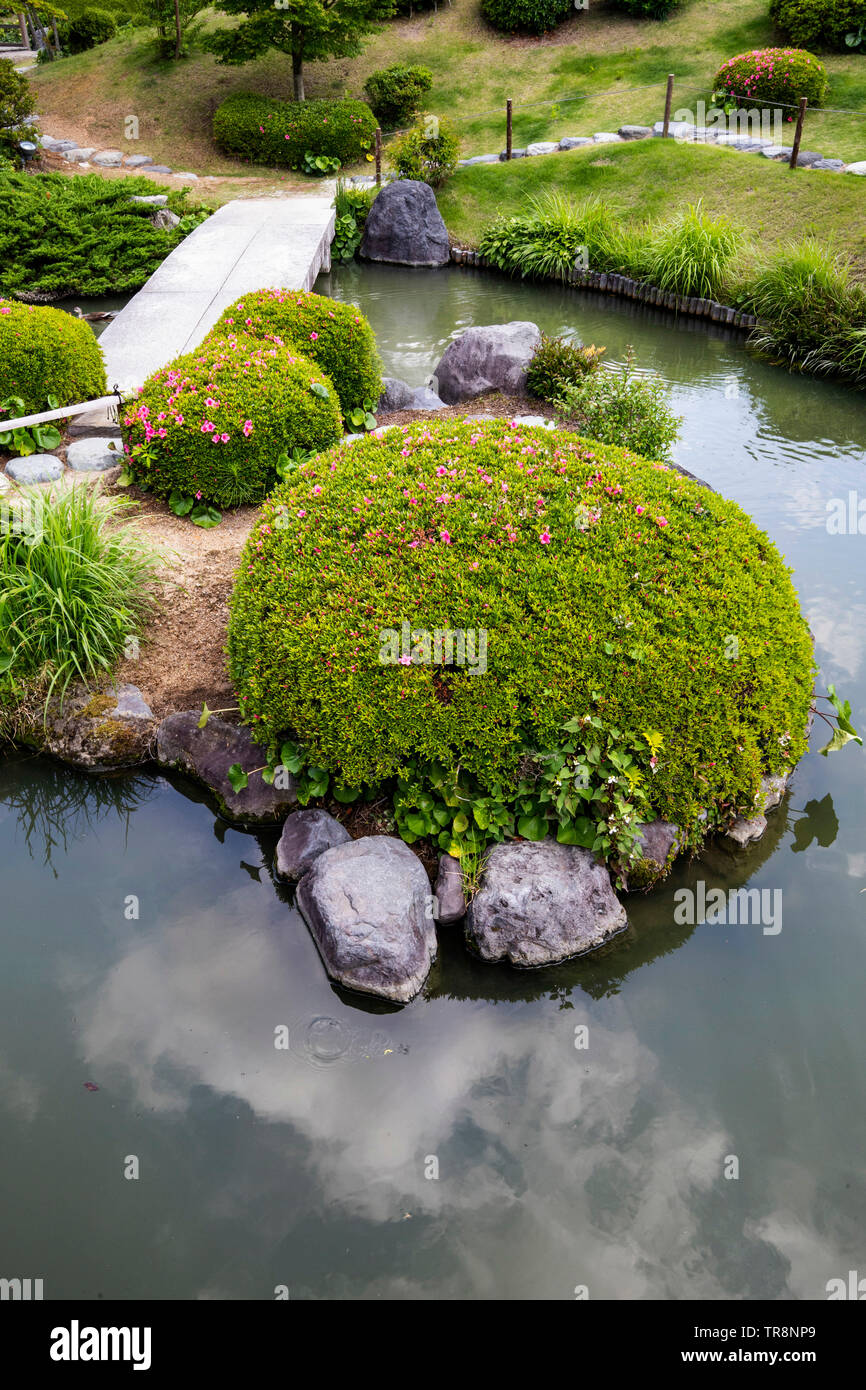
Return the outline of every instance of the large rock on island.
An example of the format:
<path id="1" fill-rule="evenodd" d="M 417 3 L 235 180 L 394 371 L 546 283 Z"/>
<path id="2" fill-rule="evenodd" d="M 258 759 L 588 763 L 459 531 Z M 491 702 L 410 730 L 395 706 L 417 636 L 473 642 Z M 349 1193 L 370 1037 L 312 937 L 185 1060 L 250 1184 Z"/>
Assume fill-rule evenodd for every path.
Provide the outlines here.
<path id="1" fill-rule="evenodd" d="M 511 842 L 495 845 L 486 859 L 481 885 L 468 910 L 466 922 L 467 944 L 486 961 L 508 960 L 513 966 L 536 967 L 558 963 L 602 945 L 626 926 L 626 912 L 613 891 L 607 871 L 588 850 L 547 840 L 536 842 Z"/>
<path id="2" fill-rule="evenodd" d="M 306 808 L 294 812 L 287 818 L 276 851 L 275 868 L 278 877 L 290 880 L 298 880 L 310 869 L 317 858 L 328 849 L 350 841 L 350 835 L 344 826 L 324 809 Z"/>
<path id="3" fill-rule="evenodd" d="M 441 267 L 450 262 L 450 245 L 447 230 L 438 208 L 433 190 L 428 184 L 413 180 L 398 180 L 384 186 L 375 199 L 368 214 L 359 253 L 362 259 L 381 262 L 423 267 Z"/>
<path id="4" fill-rule="evenodd" d="M 25 741 L 69 765 L 97 773 L 133 767 L 148 760 L 157 724 L 152 712 L 135 685 L 124 684 L 117 687 L 94 691 L 80 686 L 61 699 L 55 696 L 49 703 L 45 719 L 39 718 L 32 730 L 25 733 Z"/>
<path id="5" fill-rule="evenodd" d="M 241 824 L 265 824 L 282 821 L 297 802 L 295 779 L 286 772 L 270 786 L 264 782 L 259 771 L 267 759 L 263 745 L 254 742 L 247 727 L 235 726 L 212 715 L 204 728 L 199 728 L 200 711 L 181 711 L 168 716 L 158 726 L 156 755 L 159 765 L 181 771 L 205 785 L 212 793 L 224 817 Z M 229 770 L 236 763 L 250 775 L 246 789 L 234 792 L 228 777 Z"/>
<path id="6" fill-rule="evenodd" d="M 301 880 L 297 894 L 297 905 L 310 929 L 329 975 L 346 988 L 403 1004 L 412 999 L 422 988 L 436 954 L 437 946 L 429 881 L 419 860 L 403 841 L 387 836 L 371 836 L 344 843 L 321 853 Z"/>
<path id="7" fill-rule="evenodd" d="M 469 328 L 448 346 L 433 374 L 438 394 L 447 405 L 456 404 L 494 389 L 509 395 L 526 395 L 526 371 L 535 350 L 542 340 L 538 325 L 525 321 L 515 321 L 507 324 Z"/>

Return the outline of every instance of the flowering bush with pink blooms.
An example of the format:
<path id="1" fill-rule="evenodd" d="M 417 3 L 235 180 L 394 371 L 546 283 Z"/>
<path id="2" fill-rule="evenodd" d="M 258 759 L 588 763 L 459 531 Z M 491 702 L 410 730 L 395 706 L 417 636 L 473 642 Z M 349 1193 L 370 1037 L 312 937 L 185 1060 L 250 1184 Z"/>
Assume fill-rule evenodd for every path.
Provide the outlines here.
<path id="1" fill-rule="evenodd" d="M 244 296 L 226 310 L 212 331 L 217 337 L 229 332 L 241 332 L 257 339 L 284 342 L 315 362 L 327 373 L 335 385 L 344 414 L 353 407 L 369 400 L 374 409 L 382 390 L 381 364 L 372 330 L 366 318 L 356 306 L 303 290 L 263 289 Z"/>
<path id="2" fill-rule="evenodd" d="M 287 749 L 293 771 L 310 765 L 320 789 L 330 776 L 341 799 L 388 784 L 422 786 L 415 804 L 429 808 L 434 787 L 458 768 L 487 796 L 519 801 L 528 767 L 544 766 L 567 742 L 564 725 L 590 715 L 644 747 L 645 764 L 631 766 L 655 811 L 698 836 L 703 816 L 751 806 L 762 774 L 788 766 L 802 756 L 812 683 L 811 642 L 786 565 L 773 544 L 738 506 L 663 464 L 565 432 L 497 422 L 457 422 L 453 418 L 406 426 L 340 445 L 305 464 L 267 498 L 242 555 L 231 605 L 229 667 L 245 718 L 264 744 Z M 460 645 L 435 644 L 435 633 L 464 634 L 467 657 L 460 662 Z M 488 799 L 475 817 L 478 827 L 494 823 Z"/>
<path id="3" fill-rule="evenodd" d="M 213 135 L 218 146 L 226 152 L 260 164 L 302 169 L 306 153 L 336 158 L 344 165 L 358 162 L 372 149 L 378 122 L 369 106 L 358 100 L 313 100 L 289 102 L 249 93 L 237 93 L 227 98 L 216 111 L 213 121 Z"/>
<path id="4" fill-rule="evenodd" d="M 131 476 L 161 497 L 186 496 L 223 509 L 262 500 L 277 478 L 276 465 L 281 454 L 327 448 L 340 437 L 342 426 L 339 402 L 333 383 L 317 364 L 284 346 L 234 335 L 210 338 L 194 352 L 178 358 L 150 377 L 123 417 L 123 436 Z"/>
<path id="5" fill-rule="evenodd" d="M 801 98 L 806 97 L 810 106 L 820 106 L 826 96 L 827 76 L 823 65 L 813 54 L 798 48 L 764 48 L 742 53 L 722 64 L 714 79 L 713 88 L 715 99 L 728 97 L 740 106 L 760 108 L 776 105 L 787 106 L 786 117 L 792 120 L 796 114 L 794 110 Z"/>

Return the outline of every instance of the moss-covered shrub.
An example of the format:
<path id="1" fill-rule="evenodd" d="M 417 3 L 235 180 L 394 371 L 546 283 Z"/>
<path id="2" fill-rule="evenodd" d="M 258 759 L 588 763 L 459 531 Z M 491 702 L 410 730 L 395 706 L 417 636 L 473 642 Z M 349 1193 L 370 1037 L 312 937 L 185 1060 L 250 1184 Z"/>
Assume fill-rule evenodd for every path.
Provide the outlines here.
<path id="1" fill-rule="evenodd" d="M 465 770 L 485 786 L 517 786 L 527 761 L 562 747 L 564 724 L 591 714 L 655 747 L 645 790 L 657 812 L 697 835 L 703 808 L 750 807 L 762 773 L 788 766 L 802 755 L 812 682 L 811 643 L 786 566 L 771 541 L 737 506 L 666 466 L 568 434 L 508 425 L 446 421 L 413 425 L 338 447 L 305 465 L 269 497 L 242 555 L 229 626 L 230 670 L 246 718 L 263 742 L 295 739 L 318 767 L 334 770 L 350 788 L 379 784 L 420 762 Z M 473 634 L 477 659 L 484 639 L 485 662 L 450 663 L 435 648 L 435 632 Z M 411 633 L 412 654 L 399 655 L 402 631 Z M 732 660 L 730 634 L 737 636 L 738 656 Z"/>
<path id="2" fill-rule="evenodd" d="M 431 90 L 433 81 L 432 73 L 428 68 L 418 65 L 397 64 L 385 69 L 373 72 L 365 82 L 364 91 L 372 110 L 385 129 L 391 129 L 412 119 L 421 108 L 424 95 Z"/>
<path id="3" fill-rule="evenodd" d="M 377 402 L 382 390 L 381 366 L 372 329 L 357 307 L 309 292 L 283 289 L 264 289 L 244 296 L 228 308 L 217 322 L 212 335 L 221 336 L 229 332 L 240 332 L 255 338 L 281 340 L 317 363 L 333 382 L 344 413 L 365 401 Z"/>
<path id="4" fill-rule="evenodd" d="M 850 50 L 845 38 L 866 28 L 866 0 L 770 0 L 769 15 L 790 42 L 810 50 L 846 52 Z"/>
<path id="5" fill-rule="evenodd" d="M 574 14 L 572 0 L 482 0 L 481 9 L 484 16 L 492 26 L 504 32 L 525 32 L 533 34 L 542 34 L 551 30 Z"/>
<path id="6" fill-rule="evenodd" d="M 315 363 L 286 347 L 241 336 L 208 339 L 197 351 L 178 358 L 151 376 L 123 418 L 124 445 L 131 458 L 131 472 L 158 496 L 196 497 L 217 507 L 233 507 L 261 500 L 275 481 L 280 454 L 321 449 L 333 444 L 341 432 L 340 406 L 334 385 Z"/>
<path id="7" fill-rule="evenodd" d="M 224 152 L 262 164 L 302 169 L 306 154 L 336 158 L 344 165 L 361 160 L 373 146 L 378 121 L 366 104 L 355 100 L 286 102 L 253 94 L 232 95 L 217 109 L 213 121 L 213 138 Z"/>
<path id="8" fill-rule="evenodd" d="M 716 95 L 729 95 L 732 100 L 758 108 L 780 104 L 793 107 L 805 96 L 811 106 L 821 106 L 827 91 L 827 76 L 824 67 L 813 54 L 794 48 L 765 48 L 742 53 L 722 64 L 714 79 L 713 90 Z"/>
<path id="9" fill-rule="evenodd" d="M 106 394 L 106 377 L 102 355 L 95 337 L 87 324 L 57 309 L 25 305 L 0 299 L 0 401 L 12 396 L 24 399 L 27 414 L 44 410 L 49 395 L 56 397 L 60 406 L 94 399 Z"/>

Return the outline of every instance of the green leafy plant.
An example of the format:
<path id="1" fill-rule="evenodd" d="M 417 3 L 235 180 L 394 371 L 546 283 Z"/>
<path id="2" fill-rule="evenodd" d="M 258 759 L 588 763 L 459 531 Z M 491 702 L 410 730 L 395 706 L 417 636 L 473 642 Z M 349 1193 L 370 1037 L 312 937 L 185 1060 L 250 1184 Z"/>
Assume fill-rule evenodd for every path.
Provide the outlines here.
<path id="1" fill-rule="evenodd" d="M 435 188 L 441 186 L 455 170 L 460 151 L 460 140 L 455 126 L 447 118 L 423 117 L 408 131 L 392 143 L 389 150 L 390 161 L 398 178 L 426 182 Z"/>
<path id="2" fill-rule="evenodd" d="M 732 97 L 740 104 L 760 109 L 780 104 L 794 108 L 802 97 L 807 97 L 810 106 L 822 106 L 827 90 L 827 74 L 823 65 L 812 53 L 796 48 L 763 48 L 742 53 L 726 61 L 718 70 L 713 81 L 713 99 Z M 785 119 L 792 120 L 794 115 L 790 109 Z"/>
<path id="3" fill-rule="evenodd" d="M 826 698 L 832 706 L 835 713 L 835 724 L 834 718 L 817 709 L 815 711 L 833 730 L 831 740 L 819 751 L 825 756 L 844 747 L 847 743 L 853 741 L 862 746 L 862 738 L 850 722 L 851 712 L 850 701 L 842 701 L 836 692 L 834 685 L 830 684 Z"/>
<path id="4" fill-rule="evenodd" d="M 483 16 L 496 28 L 505 32 L 524 32 L 538 35 L 548 32 L 574 14 L 572 0 L 482 0 L 481 8 Z"/>
<path id="5" fill-rule="evenodd" d="M 303 172 L 319 177 L 323 177 L 338 172 L 341 166 L 339 158 L 321 154 L 317 155 L 308 150 L 304 155 L 302 166 Z"/>
<path id="6" fill-rule="evenodd" d="M 615 210 L 593 194 L 577 201 L 557 191 L 549 191 L 539 196 L 529 197 L 520 213 L 500 217 L 484 229 L 480 243 L 481 254 L 501 270 L 526 277 L 544 278 L 569 272 L 577 266 L 595 271 L 622 268 L 623 225 Z"/>
<path id="7" fill-rule="evenodd" d="M 366 104 L 355 100 L 287 102 L 242 92 L 229 97 L 216 111 L 213 121 L 213 135 L 218 146 L 227 153 L 261 164 L 302 169 L 306 156 L 327 157 L 346 165 L 360 161 L 372 147 L 377 126 L 376 118 Z"/>
<path id="8" fill-rule="evenodd" d="M 338 261 L 349 261 L 353 259 L 360 245 L 367 216 L 377 190 L 353 187 L 344 180 L 338 179 L 335 200 L 335 231 L 331 249 L 332 258 Z"/>
<path id="9" fill-rule="evenodd" d="M 9 430 L 3 428 L 3 418 L 5 414 L 10 419 L 21 417 L 27 413 L 23 399 L 19 397 L 11 397 L 0 404 L 0 446 L 12 453 L 21 456 L 27 456 L 39 451 L 50 451 L 58 447 L 62 437 L 55 425 L 49 422 Z M 50 396 L 47 402 L 48 409 L 57 409 L 59 405 L 56 397 Z"/>
<path id="10" fill-rule="evenodd" d="M 856 42 L 866 23 L 866 0 L 770 0 L 769 12 L 771 18 L 791 43 L 811 51 L 826 51 L 845 52 L 847 48 L 859 46 Z"/>
<path id="11" fill-rule="evenodd" d="M 364 84 L 364 91 L 370 106 L 384 129 L 392 129 L 411 120 L 420 110 L 424 96 L 432 89 L 433 75 L 428 68 L 418 65 L 397 64 L 388 68 L 371 73 Z"/>
<path id="12" fill-rule="evenodd" d="M 370 431 L 376 429 L 378 423 L 375 413 L 378 401 L 366 400 L 359 405 L 349 408 L 345 416 L 347 423 L 355 430 L 361 430 Z"/>
<path id="13" fill-rule="evenodd" d="M 670 409 L 668 391 L 661 379 L 636 372 L 633 351 L 629 346 L 623 370 L 605 367 L 553 392 L 552 401 L 579 433 L 604 444 L 617 444 L 650 459 L 668 459 L 681 422 Z"/>
<path id="14" fill-rule="evenodd" d="M 577 384 L 590 372 L 595 370 L 605 349 L 592 346 L 581 346 L 563 337 L 552 337 L 542 334 L 541 341 L 535 351 L 527 369 L 527 389 L 529 393 L 551 402 L 560 395 L 562 388 Z"/>

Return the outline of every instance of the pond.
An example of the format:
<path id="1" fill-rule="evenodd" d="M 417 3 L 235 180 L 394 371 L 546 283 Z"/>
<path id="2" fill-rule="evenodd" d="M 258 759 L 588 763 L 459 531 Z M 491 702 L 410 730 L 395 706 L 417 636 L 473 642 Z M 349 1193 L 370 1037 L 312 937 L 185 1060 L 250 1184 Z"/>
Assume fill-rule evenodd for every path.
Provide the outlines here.
<path id="1" fill-rule="evenodd" d="M 826 1282 L 866 1263 L 866 1072 L 862 1060 L 866 919 L 862 753 L 820 757 L 821 727 L 764 839 L 737 860 L 722 853 L 682 868 L 654 895 L 629 901 L 629 931 L 600 953 L 555 969 L 522 973 L 470 959 L 455 929 L 440 931 L 440 954 L 423 997 L 399 1012 L 339 992 L 328 983 L 306 926 L 269 876 L 275 837 L 229 829 L 194 789 L 153 773 L 95 781 L 39 759 L 13 757 L 0 766 L 0 1120 L 1 1276 L 43 1277 L 46 1298 L 269 1299 L 284 1285 L 293 1299 L 570 1299 L 585 1285 L 591 1299 L 824 1299 Z M 678 460 L 750 511 L 786 553 L 817 643 L 821 687 L 836 681 L 862 727 L 866 705 L 864 536 L 827 533 L 827 502 L 866 494 L 864 398 L 754 361 L 720 331 L 569 292 L 525 286 L 457 269 L 433 273 L 350 267 L 322 278 L 316 288 L 359 303 L 373 322 L 388 372 L 420 384 L 460 326 L 524 318 L 605 346 L 614 361 L 633 343 L 640 366 L 665 376 L 684 421 Z M 674 889 L 698 883 L 781 891 L 781 929 L 675 923 Z"/>

